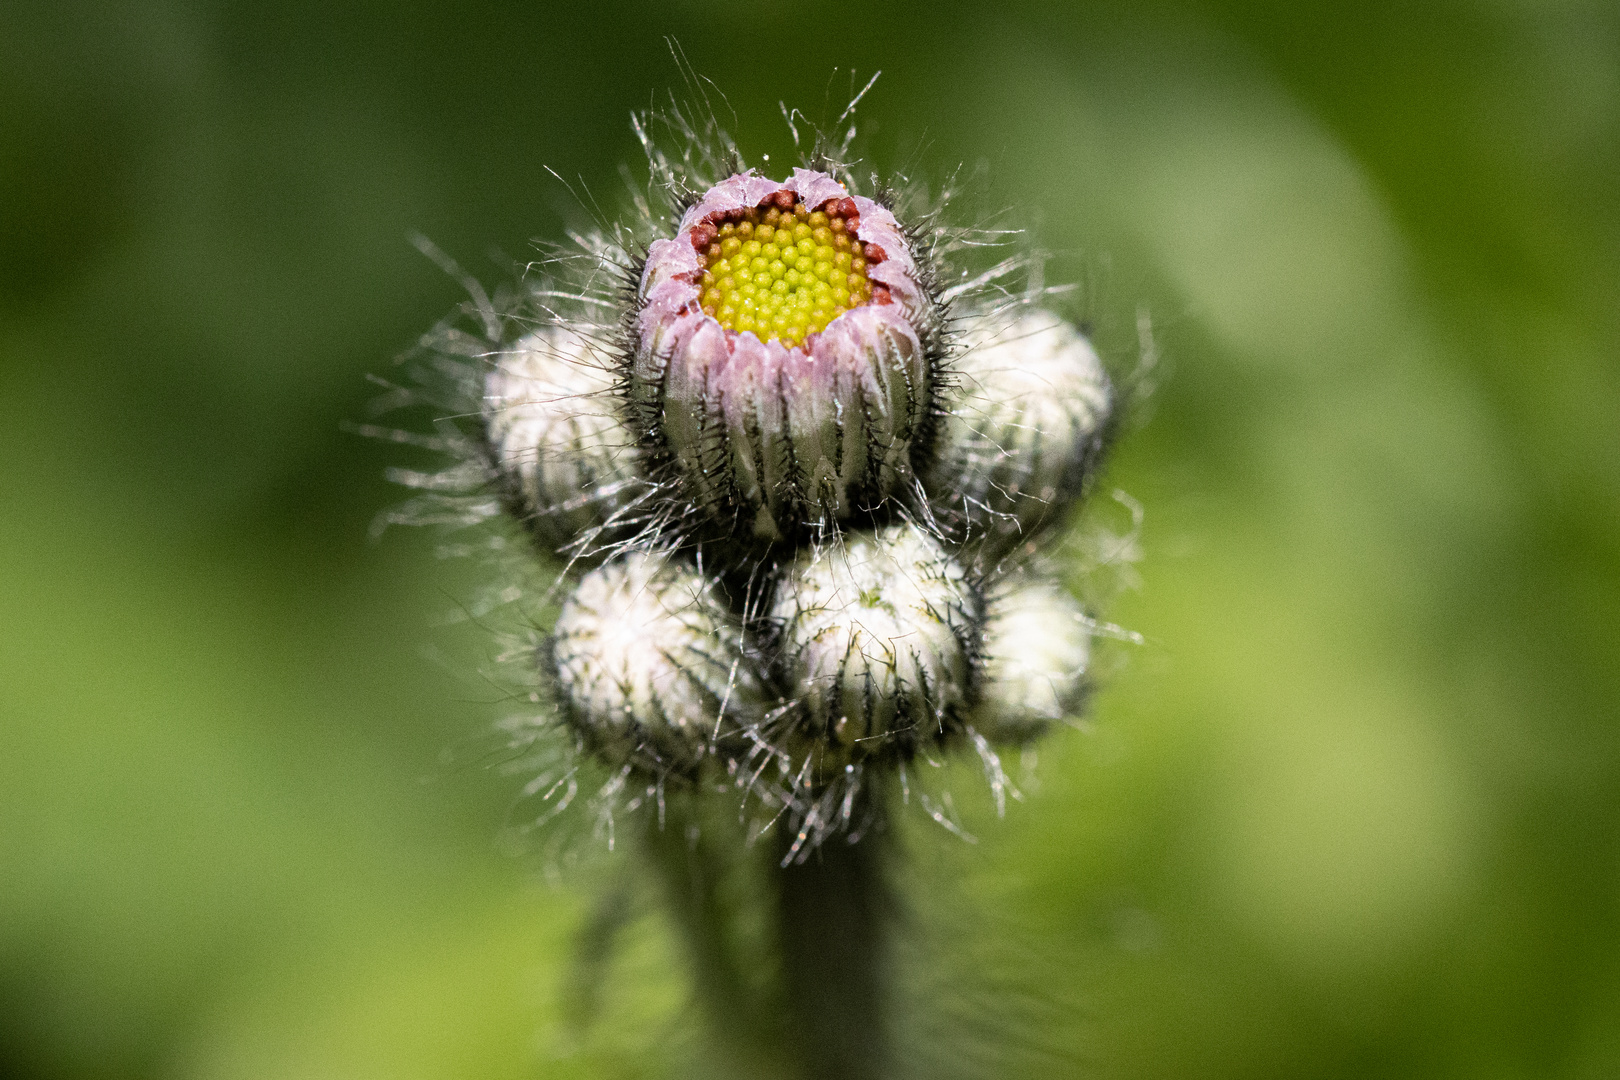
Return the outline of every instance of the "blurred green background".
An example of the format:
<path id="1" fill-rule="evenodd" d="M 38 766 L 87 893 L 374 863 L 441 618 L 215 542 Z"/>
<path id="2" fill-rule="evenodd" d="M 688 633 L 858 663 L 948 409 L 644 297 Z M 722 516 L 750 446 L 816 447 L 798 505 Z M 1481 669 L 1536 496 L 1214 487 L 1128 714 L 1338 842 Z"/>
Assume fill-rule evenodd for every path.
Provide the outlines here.
<path id="1" fill-rule="evenodd" d="M 419 229 L 488 281 L 584 216 L 546 166 L 613 203 L 637 154 L 625 117 L 680 82 L 664 34 L 728 95 L 745 151 L 788 159 L 778 99 L 819 113 L 835 67 L 885 72 L 863 109 L 873 164 L 937 180 L 959 163 L 987 166 L 986 206 L 1005 206 L 1057 255 L 1052 276 L 1081 282 L 1101 346 L 1128 367 L 1145 310 L 1168 372 L 1149 422 L 1120 447 L 1109 481 L 1146 504 L 1139 586 L 1108 614 L 1146 637 L 1096 701 L 1094 730 L 1053 737 L 1024 799 L 999 820 L 971 777 L 954 786 L 971 846 L 912 811 L 904 817 L 905 1059 L 909 1076 L 1594 1078 L 1620 1076 L 1620 9 L 1611 0 L 1301 3 L 597 4 L 7 1 L 0 15 L 0 1071 L 16 1077 L 355 1078 L 709 1075 L 677 948 L 644 894 L 587 1010 L 580 1005 L 579 938 L 627 862 L 585 834 L 506 853 L 497 842 L 518 782 L 485 768 L 483 732 L 508 706 L 478 672 L 493 646 L 477 627 L 441 625 L 480 585 L 476 566 L 438 558 L 425 530 L 365 540 L 370 519 L 402 497 L 381 472 L 425 455 L 345 434 L 397 354 L 460 299 L 457 286 L 405 242 Z"/>

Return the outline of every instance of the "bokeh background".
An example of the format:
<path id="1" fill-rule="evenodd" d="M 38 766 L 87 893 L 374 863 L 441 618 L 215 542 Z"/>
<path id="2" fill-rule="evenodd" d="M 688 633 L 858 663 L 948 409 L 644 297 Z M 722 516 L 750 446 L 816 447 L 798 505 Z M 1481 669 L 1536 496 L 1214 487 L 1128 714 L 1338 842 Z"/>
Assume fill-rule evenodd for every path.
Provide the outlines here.
<path id="1" fill-rule="evenodd" d="M 885 73 L 862 107 L 871 162 L 937 181 L 962 163 L 1075 281 L 1109 358 L 1130 367 L 1146 312 L 1166 375 L 1150 415 L 1120 448 L 1100 499 L 1117 486 L 1145 505 L 1139 583 L 1108 614 L 1144 637 L 1096 698 L 1092 727 L 1052 738 L 1023 800 L 998 819 L 978 783 L 954 788 L 969 845 L 914 811 L 904 816 L 904 1059 L 912 1076 L 1606 1078 L 1620 1073 L 1620 8 L 1608 0 L 961 4 L 596 3 L 7 0 L 0 21 L 0 1074 L 23 1077 L 363 1078 L 710 1076 L 677 945 L 625 860 L 586 834 L 512 853 L 498 843 L 518 781 L 487 768 L 480 736 L 508 705 L 479 672 L 493 646 L 477 626 L 446 621 L 481 587 L 476 565 L 441 558 L 425 530 L 366 540 L 372 518 L 403 497 L 381 474 L 422 454 L 346 433 L 398 355 L 462 296 L 405 238 L 418 229 L 490 282 L 585 215 L 548 168 L 612 206 L 638 153 L 625 119 L 681 81 L 666 35 L 726 94 L 744 150 L 788 159 L 779 99 L 816 114 L 848 90 L 848 68 Z M 581 950 L 606 896 L 631 906 L 614 950 Z"/>

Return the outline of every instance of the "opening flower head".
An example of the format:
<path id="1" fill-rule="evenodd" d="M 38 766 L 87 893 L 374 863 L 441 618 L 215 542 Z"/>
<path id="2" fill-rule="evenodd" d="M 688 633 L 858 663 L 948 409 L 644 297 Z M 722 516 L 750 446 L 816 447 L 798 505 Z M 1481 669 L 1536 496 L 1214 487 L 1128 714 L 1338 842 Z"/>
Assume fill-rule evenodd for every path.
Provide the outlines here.
<path id="1" fill-rule="evenodd" d="M 892 211 L 823 172 L 800 167 L 782 184 L 746 170 L 714 184 L 686 211 L 674 238 L 653 241 L 638 283 L 630 393 L 653 451 L 666 455 L 685 497 L 743 537 L 778 542 L 872 510 L 913 481 L 915 459 L 928 454 L 942 317 L 938 303 L 921 282 L 916 259 Z"/>

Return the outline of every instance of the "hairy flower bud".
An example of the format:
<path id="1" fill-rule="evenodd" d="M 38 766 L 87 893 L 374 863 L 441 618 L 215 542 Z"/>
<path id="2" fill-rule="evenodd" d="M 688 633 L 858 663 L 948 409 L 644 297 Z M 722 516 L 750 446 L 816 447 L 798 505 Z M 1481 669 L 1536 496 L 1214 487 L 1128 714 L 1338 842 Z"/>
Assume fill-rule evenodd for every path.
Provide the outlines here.
<path id="1" fill-rule="evenodd" d="M 943 519 L 984 543 L 993 555 L 1001 553 L 1049 521 L 1056 520 L 1083 488 L 1100 455 L 1113 403 L 1109 380 L 1091 344 L 1069 324 L 1048 313 L 1036 312 L 1014 319 L 989 317 L 970 320 L 962 330 L 967 346 L 953 367 L 957 385 L 941 442 L 940 455 L 925 480 Z"/>
<path id="2" fill-rule="evenodd" d="M 977 730 L 993 742 L 1024 742 L 1041 734 L 1053 721 L 1061 720 L 1078 706 L 1083 695 L 1090 654 L 1090 627 L 1078 602 L 1057 584 L 1043 579 L 1022 579 L 989 599 L 983 633 L 981 699 L 971 718 Z"/>
<path id="3" fill-rule="evenodd" d="M 778 584 L 772 612 L 782 627 L 782 658 L 793 695 L 802 702 L 809 737 L 853 757 L 868 757 L 892 748 L 903 751 L 946 734 L 960 709 L 968 703 L 982 607 L 980 595 L 964 570 L 927 534 L 909 523 L 870 533 L 847 532 L 805 551 Z"/>
<path id="4" fill-rule="evenodd" d="M 554 629 L 550 653 L 565 714 L 594 750 L 613 762 L 631 761 L 655 771 L 691 770 L 738 728 L 758 723 L 764 696 L 740 627 L 696 569 L 656 554 L 637 552 L 587 573 L 563 608 Z"/>
<path id="5" fill-rule="evenodd" d="M 827 524 L 876 506 L 911 480 L 913 448 L 926 440 L 934 382 L 930 349 L 940 319 L 902 231 L 889 209 L 847 190 L 825 173 L 795 168 L 793 178 L 781 184 L 746 171 L 714 186 L 685 213 L 675 238 L 652 243 L 640 282 L 631 396 L 648 441 L 671 463 L 688 499 L 738 534 L 770 541 L 794 535 L 806 524 Z"/>
<path id="6" fill-rule="evenodd" d="M 542 545 L 553 550 L 564 549 L 617 520 L 648 487 L 637 476 L 635 439 L 620 418 L 616 379 L 610 368 L 590 354 L 582 336 L 559 328 L 544 328 L 527 335 L 502 354 L 486 378 L 483 406 L 489 450 L 507 489 L 508 500 Z"/>

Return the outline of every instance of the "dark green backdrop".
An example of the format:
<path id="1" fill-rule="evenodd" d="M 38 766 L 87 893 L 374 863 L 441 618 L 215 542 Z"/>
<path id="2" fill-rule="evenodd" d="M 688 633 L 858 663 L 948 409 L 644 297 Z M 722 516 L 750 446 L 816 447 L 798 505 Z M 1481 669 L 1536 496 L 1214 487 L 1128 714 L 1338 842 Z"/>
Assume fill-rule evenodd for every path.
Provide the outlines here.
<path id="1" fill-rule="evenodd" d="M 423 456 L 345 434 L 394 357 L 459 299 L 457 287 L 405 242 L 418 229 L 488 279 L 583 216 L 547 167 L 615 203 L 636 150 L 626 115 L 679 82 L 666 34 L 726 93 L 744 150 L 784 162 L 791 147 L 777 100 L 820 111 L 835 66 L 885 73 L 863 108 L 873 163 L 926 178 L 986 165 L 985 207 L 1008 206 L 1077 282 L 1110 358 L 1131 364 L 1146 311 L 1168 373 L 1149 423 L 1124 443 L 1108 480 L 1146 505 L 1138 586 L 1109 614 L 1146 637 L 1096 701 L 1094 730 L 1052 738 L 1024 799 L 999 820 L 964 767 L 957 802 L 975 845 L 906 814 L 906 1060 L 912 1076 L 1608 1078 L 1620 1066 L 1620 10 L 1610 1 L 1475 3 L 711 4 L 7 2 L 0 19 L 0 1074 L 30 1077 L 355 1078 L 710 1075 L 670 933 L 645 898 L 585 1010 L 575 941 L 625 860 L 588 836 L 512 857 L 495 842 L 517 782 L 484 769 L 480 734 L 505 706 L 477 673 L 491 646 L 477 628 L 440 625 L 480 583 L 427 532 L 365 540 L 371 517 L 401 497 L 381 471 Z"/>

